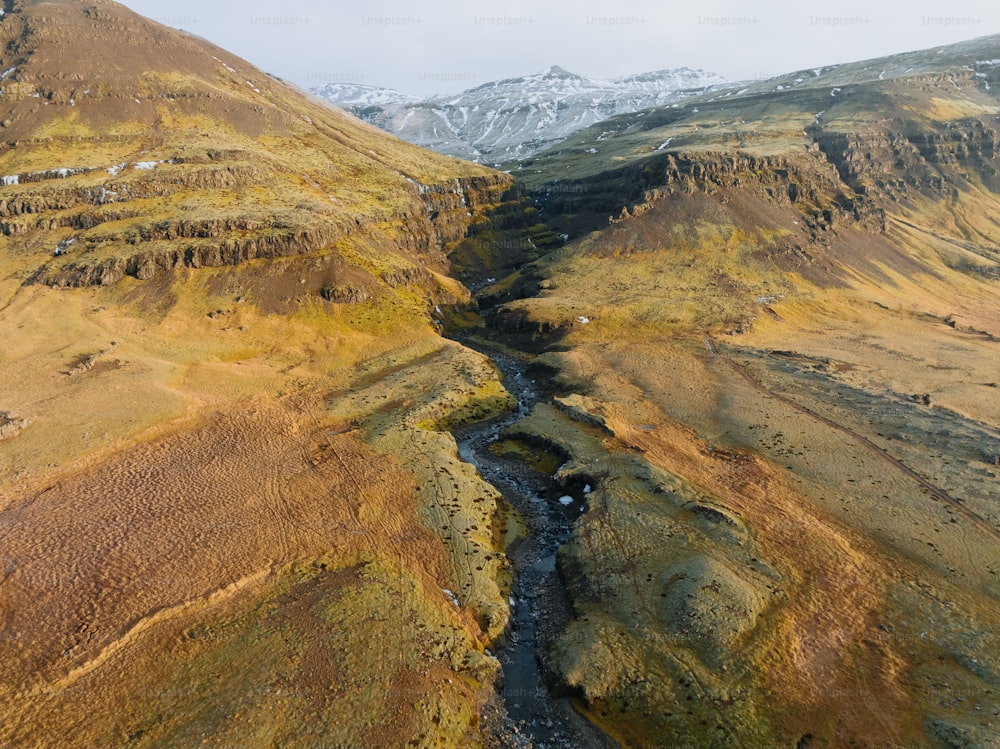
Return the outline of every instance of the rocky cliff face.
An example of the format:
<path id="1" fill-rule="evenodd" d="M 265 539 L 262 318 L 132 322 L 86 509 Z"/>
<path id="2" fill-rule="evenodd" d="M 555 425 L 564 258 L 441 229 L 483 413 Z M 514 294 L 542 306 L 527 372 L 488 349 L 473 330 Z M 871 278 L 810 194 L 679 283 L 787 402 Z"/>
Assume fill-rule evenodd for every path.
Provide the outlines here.
<path id="1" fill-rule="evenodd" d="M 67 236 L 52 248 L 51 256 L 31 273 L 30 282 L 61 286 L 110 285 L 127 275 L 144 281 L 161 271 L 189 268 L 235 266 L 245 262 L 321 252 L 347 238 L 377 242 L 386 223 L 397 225 L 393 246 L 400 252 L 439 271 L 446 268 L 446 251 L 464 238 L 470 228 L 506 202 L 512 181 L 502 175 L 459 177 L 445 183 L 426 185 L 413 180 L 400 189 L 410 196 L 410 205 L 395 213 L 385 212 L 353 219 L 334 215 L 235 215 L 197 219 L 151 217 L 145 214 L 148 199 L 168 200 L 188 190 L 222 190 L 263 184 L 270 176 L 266 170 L 242 166 L 238 163 L 188 175 L 180 168 L 162 168 L 163 177 L 144 171 L 131 171 L 97 187 L 60 189 L 68 178 L 54 173 L 46 181 L 32 174 L 0 202 L 0 232 L 11 238 L 28 238 L 39 233 L 63 230 Z M 26 192 L 28 186 L 44 185 L 44 191 Z"/>
<path id="2" fill-rule="evenodd" d="M 837 169 L 844 182 L 863 194 L 876 193 L 893 200 L 905 197 L 907 191 L 930 191 L 942 196 L 948 193 L 956 179 L 960 180 L 972 173 L 992 187 L 998 185 L 1000 145 L 1000 132 L 994 122 L 981 118 L 964 118 L 933 128 L 917 128 L 900 131 L 888 127 L 876 132 L 856 133 L 828 132 L 817 126 L 812 132 L 820 149 Z"/>
<path id="3" fill-rule="evenodd" d="M 553 224 L 574 235 L 642 215 L 658 201 L 671 197 L 696 194 L 714 195 L 723 190 L 737 190 L 757 197 L 779 207 L 795 206 L 801 210 L 805 222 L 819 232 L 842 220 L 850 221 L 867 231 L 879 232 L 885 229 L 885 212 L 861 191 L 846 191 L 834 163 L 828 160 L 818 145 L 802 153 L 760 156 L 744 153 L 669 153 L 649 158 L 640 163 L 604 173 L 599 179 L 562 180 L 540 186 L 532 193 Z"/>

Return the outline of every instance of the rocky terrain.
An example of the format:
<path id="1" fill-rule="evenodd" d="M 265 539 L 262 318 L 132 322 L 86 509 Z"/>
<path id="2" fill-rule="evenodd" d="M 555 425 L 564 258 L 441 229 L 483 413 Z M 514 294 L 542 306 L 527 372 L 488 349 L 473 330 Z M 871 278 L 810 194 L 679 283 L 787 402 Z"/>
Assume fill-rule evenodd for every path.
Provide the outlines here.
<path id="1" fill-rule="evenodd" d="M 494 165 L 519 160 L 558 143 L 576 131 L 613 116 L 679 101 L 725 83 L 723 78 L 706 71 L 683 68 L 595 81 L 554 66 L 538 74 L 487 83 L 454 95 L 438 95 L 422 100 L 387 89 L 349 84 L 329 84 L 311 89 L 315 94 L 408 141 L 456 157 Z"/>
<path id="2" fill-rule="evenodd" d="M 25 419 L 20 419 L 6 412 L 0 412 L 0 439 L 16 436 L 15 435 L 30 423 Z"/>

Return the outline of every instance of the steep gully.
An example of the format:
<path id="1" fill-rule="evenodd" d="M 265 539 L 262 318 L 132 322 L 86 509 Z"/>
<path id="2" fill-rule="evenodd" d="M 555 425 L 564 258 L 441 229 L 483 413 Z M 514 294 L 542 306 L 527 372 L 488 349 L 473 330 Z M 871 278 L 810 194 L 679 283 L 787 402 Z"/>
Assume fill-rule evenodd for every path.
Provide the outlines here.
<path id="1" fill-rule="evenodd" d="M 463 338 L 461 343 L 491 357 L 503 376 L 504 387 L 517 398 L 518 409 L 502 417 L 455 431 L 461 458 L 475 466 L 484 479 L 494 485 L 523 519 L 526 527 L 526 537 L 517 541 L 508 552 L 516 575 L 511 592 L 512 612 L 505 643 L 497 655 L 502 664 L 504 681 L 496 703 L 490 707 L 483 725 L 487 746 L 544 749 L 587 747 L 611 749 L 618 745 L 573 709 L 568 697 L 557 695 L 548 684 L 539 661 L 545 646 L 557 636 L 568 620 L 570 605 L 556 562 L 557 549 L 568 540 L 574 519 L 583 511 L 579 501 L 567 507 L 557 501 L 562 492 L 547 478 L 520 462 L 493 455 L 488 448 L 500 438 L 504 429 L 527 414 L 543 398 L 526 372 L 524 363 L 515 357 Z"/>

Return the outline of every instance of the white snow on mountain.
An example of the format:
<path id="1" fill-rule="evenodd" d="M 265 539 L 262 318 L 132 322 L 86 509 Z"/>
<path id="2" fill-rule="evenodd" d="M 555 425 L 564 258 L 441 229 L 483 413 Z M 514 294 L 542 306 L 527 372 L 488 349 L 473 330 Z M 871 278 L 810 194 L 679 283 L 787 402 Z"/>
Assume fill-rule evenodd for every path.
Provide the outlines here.
<path id="1" fill-rule="evenodd" d="M 417 98 L 402 93 L 392 89 L 352 83 L 329 83 L 322 86 L 312 88 L 311 92 L 342 108 L 350 110 L 367 107 L 377 107 L 408 102 L 416 102 Z"/>
<path id="2" fill-rule="evenodd" d="M 573 132 L 613 116 L 675 102 L 725 84 L 724 79 L 712 73 L 684 68 L 633 75 L 603 81 L 587 79 L 555 65 L 537 74 L 487 83 L 459 94 L 441 95 L 419 100 L 392 90 L 354 84 L 328 84 L 311 90 L 315 94 L 408 141 L 453 156 L 495 165 L 522 159 L 565 139 Z"/>

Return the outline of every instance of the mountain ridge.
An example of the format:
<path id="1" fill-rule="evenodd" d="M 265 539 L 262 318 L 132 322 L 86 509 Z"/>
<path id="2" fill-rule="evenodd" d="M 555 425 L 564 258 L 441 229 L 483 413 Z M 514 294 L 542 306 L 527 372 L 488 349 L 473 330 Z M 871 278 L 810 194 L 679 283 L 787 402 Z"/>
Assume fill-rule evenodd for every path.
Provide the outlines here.
<path id="1" fill-rule="evenodd" d="M 63 246 L 33 271 L 34 278 L 64 285 L 112 282 L 124 274 L 146 278 L 158 269 L 236 263 L 254 258 L 316 251 L 386 221 L 397 221 L 410 237 L 408 249 L 443 272 L 448 265 L 442 248 L 464 237 L 465 214 L 500 196 L 510 180 L 386 140 L 380 131 L 301 96 L 295 89 L 209 44 L 149 22 L 112 4 L 96 3 L 73 17 L 77 34 L 99 33 L 106 49 L 96 54 L 75 44 L 65 15 L 79 4 L 19 3 L 3 21 L 12 42 L 0 56 L 5 75 L 0 103 L 0 126 L 6 142 L 0 149 L 0 170 L 7 185 L 21 185 L 17 202 L 3 202 L 2 234 L 19 237 L 42 229 L 37 214 L 58 203 L 59 217 L 43 229 L 52 248 Z M 297 146 L 282 155 L 260 148 L 263 141 L 293 137 Z M 155 41 L 147 48 L 129 44 L 126 32 L 134 27 Z M 162 211 L 163 226 L 144 226 L 142 211 Z M 268 209 L 243 181 L 274 195 Z M 67 74 L 55 69 L 78 57 L 87 63 Z M 305 158 L 318 141 L 335 148 Z M 364 175 L 353 186 L 345 185 L 339 174 Z M 198 206 L 195 195 L 223 188 Z M 157 247 L 186 237 L 189 247 Z M 32 44 L 30 56 L 18 50 Z"/>
<path id="2" fill-rule="evenodd" d="M 526 157 L 563 139 L 580 128 L 618 113 L 634 111 L 679 100 L 723 83 L 723 79 L 711 73 L 687 68 L 664 70 L 606 80 L 591 80 L 554 65 L 536 74 L 488 82 L 456 94 L 440 94 L 418 100 L 407 97 L 396 98 L 392 90 L 333 83 L 311 89 L 313 93 L 404 139 L 442 153 L 494 165 Z"/>

